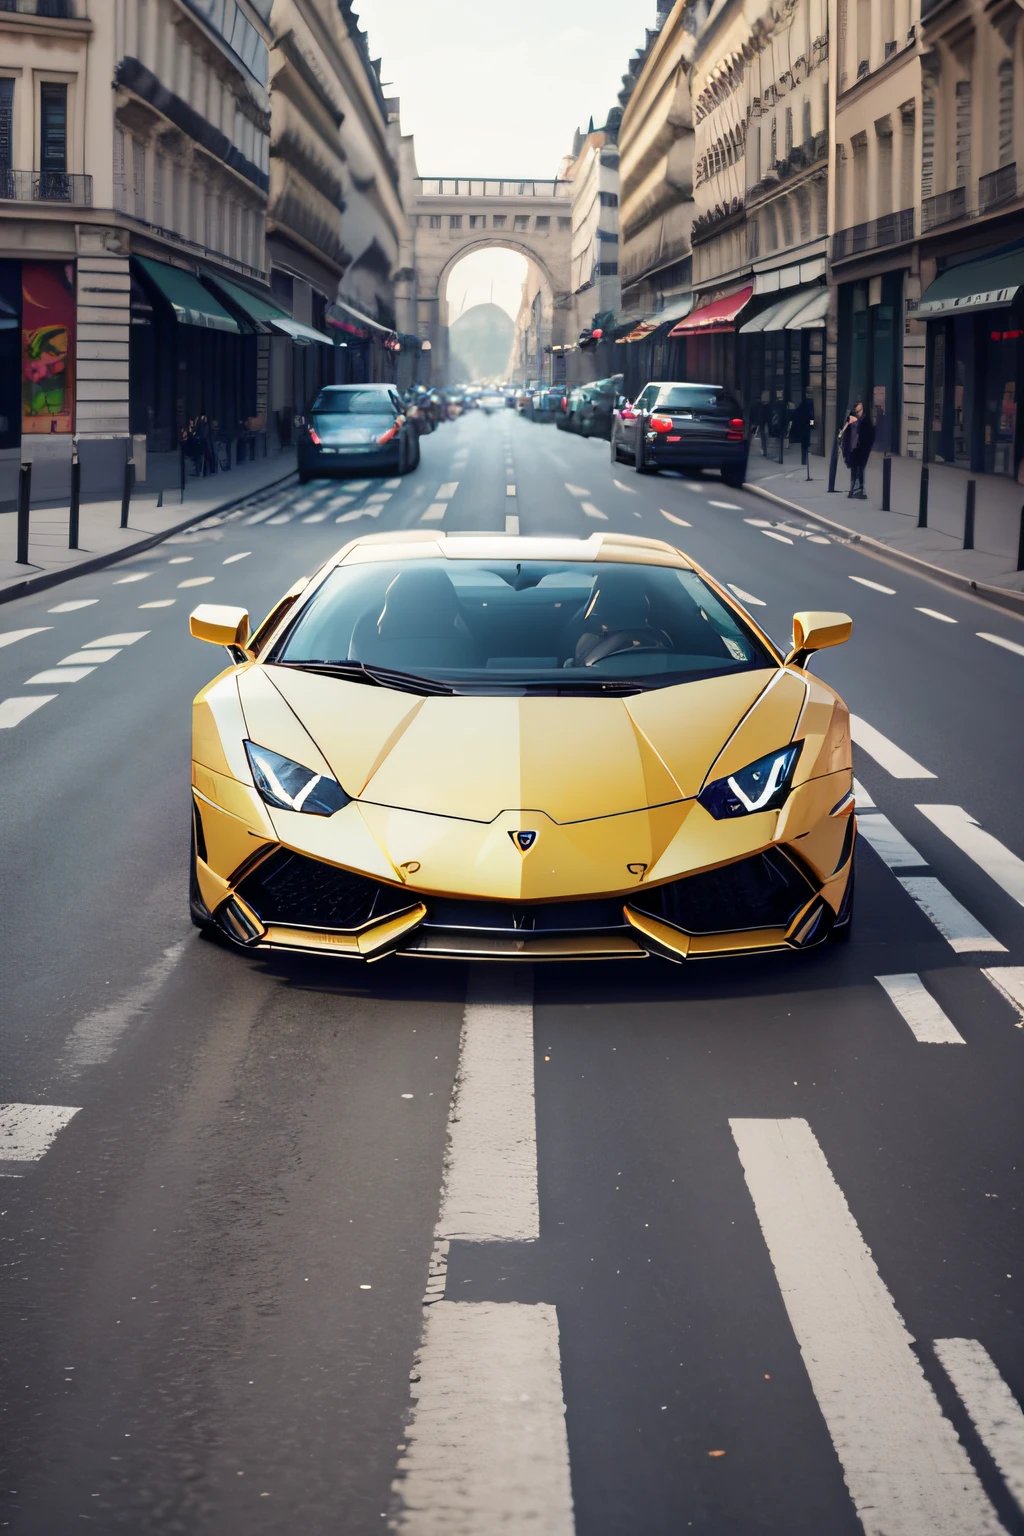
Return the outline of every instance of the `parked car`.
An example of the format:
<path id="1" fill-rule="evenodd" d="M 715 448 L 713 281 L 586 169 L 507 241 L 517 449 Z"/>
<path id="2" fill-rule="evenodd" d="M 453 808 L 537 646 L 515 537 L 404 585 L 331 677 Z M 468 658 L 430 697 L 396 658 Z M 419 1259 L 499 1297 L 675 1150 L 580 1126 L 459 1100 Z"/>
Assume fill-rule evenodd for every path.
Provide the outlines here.
<path id="1" fill-rule="evenodd" d="M 549 424 L 555 421 L 564 392 L 563 385 L 547 387 L 540 387 L 533 392 L 530 403 L 525 413 L 532 421 Z"/>
<path id="2" fill-rule="evenodd" d="M 419 436 L 415 423 L 408 419 L 399 393 L 392 385 L 332 385 L 320 390 L 307 417 L 300 417 L 297 441 L 297 460 L 300 483 L 307 483 L 310 478 L 354 470 L 361 474 L 371 470 L 403 474 L 417 467 L 420 459 Z"/>
<path id="3" fill-rule="evenodd" d="M 578 413 L 577 429 L 582 436 L 610 439 L 612 416 L 617 402 L 621 397 L 623 375 L 616 375 L 607 379 L 596 381 L 584 387 Z"/>
<path id="4" fill-rule="evenodd" d="M 576 386 L 561 396 L 555 424 L 557 428 L 564 431 L 579 433 L 580 429 L 580 411 L 585 391 L 587 386 Z"/>
<path id="5" fill-rule="evenodd" d="M 632 404 L 625 402 L 613 412 L 610 442 L 611 462 L 620 463 L 623 457 L 631 459 L 638 474 L 652 473 L 662 468 L 718 469 L 725 484 L 738 489 L 745 479 L 750 437 L 737 399 L 720 385 L 680 382 L 649 383 Z"/>

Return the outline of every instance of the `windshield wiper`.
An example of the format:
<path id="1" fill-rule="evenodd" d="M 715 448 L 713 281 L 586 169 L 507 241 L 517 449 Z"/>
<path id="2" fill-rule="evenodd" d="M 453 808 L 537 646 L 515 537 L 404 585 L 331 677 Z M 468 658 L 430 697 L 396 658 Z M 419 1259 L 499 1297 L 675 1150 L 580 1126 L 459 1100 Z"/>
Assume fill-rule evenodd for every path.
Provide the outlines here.
<path id="1" fill-rule="evenodd" d="M 353 660 L 339 661 L 311 660 L 299 661 L 284 660 L 276 663 L 281 666 L 318 673 L 397 690 L 425 695 L 435 694 L 446 695 L 455 694 L 458 690 L 450 684 L 394 669 L 379 667 Z"/>

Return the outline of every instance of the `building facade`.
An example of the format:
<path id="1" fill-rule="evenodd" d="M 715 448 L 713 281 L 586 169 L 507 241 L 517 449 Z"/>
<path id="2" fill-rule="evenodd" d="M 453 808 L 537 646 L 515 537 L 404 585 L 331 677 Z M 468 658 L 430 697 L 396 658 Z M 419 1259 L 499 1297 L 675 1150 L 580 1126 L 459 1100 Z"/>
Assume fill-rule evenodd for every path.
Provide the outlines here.
<path id="1" fill-rule="evenodd" d="M 592 121 L 587 135 L 577 134 L 572 161 L 564 173 L 572 188 L 570 268 L 572 308 L 568 324 L 571 350 L 566 353 L 568 383 L 588 382 L 607 374 L 612 342 L 603 338 L 609 335 L 622 302 L 619 278 L 619 158 L 613 126 L 595 132 Z M 601 333 L 595 340 L 595 329 Z"/>

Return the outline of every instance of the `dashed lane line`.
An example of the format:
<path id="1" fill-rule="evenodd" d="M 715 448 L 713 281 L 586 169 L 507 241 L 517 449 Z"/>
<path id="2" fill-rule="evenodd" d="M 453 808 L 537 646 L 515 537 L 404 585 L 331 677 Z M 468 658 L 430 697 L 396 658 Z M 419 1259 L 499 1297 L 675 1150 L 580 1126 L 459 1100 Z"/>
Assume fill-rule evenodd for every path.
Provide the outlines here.
<path id="1" fill-rule="evenodd" d="M 730 1125 L 754 1208 L 810 1381 L 866 1536 L 1006 1536 L 951 1422 L 946 1417 L 914 1351 L 911 1338 L 808 1122 L 802 1119 L 731 1119 Z"/>
<path id="2" fill-rule="evenodd" d="M 936 775 L 924 767 L 875 728 L 858 716 L 851 714 L 850 719 L 852 739 L 856 745 L 866 752 L 893 777 L 903 779 L 934 779 Z"/>
<path id="3" fill-rule="evenodd" d="M 520 531 L 519 516 L 514 514 L 507 514 L 505 518 L 505 533 L 511 535 L 518 536 Z"/>
<path id="4" fill-rule="evenodd" d="M 619 490 L 632 495 L 639 494 L 636 488 L 627 485 L 617 479 L 613 478 L 613 483 Z"/>
<path id="5" fill-rule="evenodd" d="M 926 607 L 917 607 L 915 611 L 938 621 L 949 624 L 957 624 L 957 620 L 939 611 Z"/>
<path id="6" fill-rule="evenodd" d="M 242 551 L 234 554 L 224 559 L 223 564 L 226 565 L 232 564 L 250 556 L 252 551 Z"/>
<path id="7" fill-rule="evenodd" d="M 89 599 L 69 600 L 61 603 L 49 609 L 48 613 L 65 613 L 75 611 L 95 604 L 100 600 L 95 599 Z"/>
<path id="8" fill-rule="evenodd" d="M 985 632 L 976 632 L 978 637 L 1006 650 L 1024 657 L 1024 645 L 994 634 Z"/>
<path id="9" fill-rule="evenodd" d="M 1024 907 L 1024 861 L 990 833 L 986 832 L 974 818 L 960 806 L 952 805 L 919 804 L 916 808 L 969 857 L 1017 903 Z"/>
<path id="10" fill-rule="evenodd" d="M 743 509 L 736 504 L 715 500 L 709 500 L 708 505 L 720 509 L 738 511 Z"/>
<path id="11" fill-rule="evenodd" d="M 920 976 L 914 972 L 889 975 L 876 976 L 876 980 L 882 987 L 918 1042 L 928 1044 L 962 1044 L 966 1043 L 933 996 L 927 991 Z"/>
<path id="12" fill-rule="evenodd" d="M 61 659 L 58 665 L 62 667 L 70 665 L 96 664 L 108 661 L 120 653 L 121 648 L 94 648 L 87 650 L 81 650 Z"/>
<path id="13" fill-rule="evenodd" d="M 151 572 L 134 572 L 116 579 L 114 585 L 128 584 L 137 582 L 145 579 L 149 579 Z"/>
<path id="14" fill-rule="evenodd" d="M 71 1107 L 24 1103 L 0 1103 L 0 1160 L 23 1162 L 37 1161 L 44 1156 L 59 1134 L 79 1111 L 78 1107 Z"/>
<path id="15" fill-rule="evenodd" d="M 753 527 L 764 530 L 771 527 L 771 522 L 765 519 L 748 517 L 744 519 L 744 522 Z"/>
<path id="16" fill-rule="evenodd" d="M 887 595 L 896 595 L 896 590 L 861 576 L 849 575 L 848 579 L 867 588 L 881 593 Z"/>
<path id="17" fill-rule="evenodd" d="M 161 609 L 175 605 L 176 599 L 170 598 L 171 599 L 155 600 L 138 605 L 140 610 Z"/>
<path id="18" fill-rule="evenodd" d="M 39 626 L 0 633 L 0 649 L 36 634 L 51 631 L 53 626 Z"/>
<path id="19" fill-rule="evenodd" d="M 9 729 L 17 726 L 26 718 L 48 702 L 59 696 L 55 694 L 20 697 L 12 697 L 0 700 L 0 729 Z"/>
<path id="20" fill-rule="evenodd" d="M 589 501 L 585 501 L 581 503 L 581 508 L 589 518 L 608 521 L 608 516 Z"/>
<path id="21" fill-rule="evenodd" d="M 84 649 L 103 649 L 113 646 L 122 647 L 133 644 L 148 635 L 150 631 L 123 632 L 116 634 L 100 637 L 92 641 L 85 643 Z"/>
<path id="22" fill-rule="evenodd" d="M 1024 1413 L 991 1357 L 978 1340 L 965 1337 L 934 1340 L 935 1353 L 956 1389 L 979 1436 L 1018 1506 L 1024 1511 Z"/>
<path id="23" fill-rule="evenodd" d="M 1024 1028 L 1024 966 L 997 966 L 984 969 L 982 973 L 1018 1014 L 1018 1027 Z"/>
<path id="24" fill-rule="evenodd" d="M 898 876 L 900 884 L 951 947 L 955 953 L 1006 952 L 1006 946 L 1001 943 L 958 901 L 938 879 L 930 876 Z"/>
<path id="25" fill-rule="evenodd" d="M 664 509 L 659 509 L 662 516 L 675 525 L 688 528 L 692 527 L 692 523 Z"/>
<path id="26" fill-rule="evenodd" d="M 761 531 L 763 535 L 780 542 L 783 542 L 789 545 L 793 545 L 793 539 L 786 535 L 778 532 L 770 528 L 762 528 Z"/>
<path id="27" fill-rule="evenodd" d="M 189 578 L 177 584 L 179 589 L 187 589 L 211 583 L 216 579 L 212 576 L 204 576 Z"/>
<path id="28" fill-rule="evenodd" d="M 516 497 L 516 487 L 514 483 L 510 484 L 506 484 L 506 497 Z"/>
<path id="29" fill-rule="evenodd" d="M 170 565 L 176 565 L 184 563 L 192 563 L 195 557 L 185 555 L 187 556 L 178 556 L 171 559 L 168 563 Z"/>
<path id="30" fill-rule="evenodd" d="M 758 606 L 767 606 L 765 602 L 731 583 L 726 583 L 730 591 L 743 602 L 749 605 Z"/>
<path id="31" fill-rule="evenodd" d="M 565 488 L 572 496 L 579 498 L 592 494 L 586 489 L 567 482 L 564 482 Z"/>

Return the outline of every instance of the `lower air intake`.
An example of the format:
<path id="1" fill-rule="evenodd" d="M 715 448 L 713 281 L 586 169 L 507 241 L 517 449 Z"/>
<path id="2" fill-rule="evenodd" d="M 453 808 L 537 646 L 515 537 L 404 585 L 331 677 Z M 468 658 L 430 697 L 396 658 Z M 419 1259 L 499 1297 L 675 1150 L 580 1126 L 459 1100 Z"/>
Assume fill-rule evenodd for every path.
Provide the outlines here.
<path id="1" fill-rule="evenodd" d="M 767 928 L 785 928 L 814 894 L 816 889 L 780 849 L 771 849 L 753 857 L 643 891 L 629 898 L 631 908 L 662 920 L 687 933 L 695 935 Z"/>
<path id="2" fill-rule="evenodd" d="M 351 931 L 410 908 L 410 895 L 404 891 L 302 855 L 281 850 L 259 865 L 240 885 L 239 893 L 265 923 Z"/>

